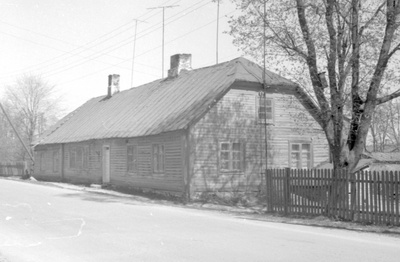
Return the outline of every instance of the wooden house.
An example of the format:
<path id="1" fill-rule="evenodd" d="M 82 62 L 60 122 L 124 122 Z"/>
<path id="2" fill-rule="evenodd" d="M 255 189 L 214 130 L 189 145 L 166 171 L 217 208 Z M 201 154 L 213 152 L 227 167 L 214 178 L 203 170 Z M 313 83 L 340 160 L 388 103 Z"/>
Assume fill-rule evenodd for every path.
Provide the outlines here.
<path id="1" fill-rule="evenodd" d="M 118 86 L 119 75 L 109 75 L 108 91 L 104 96 L 93 98 L 65 117 L 43 135 L 35 146 L 35 163 L 34 175 L 37 179 L 78 183 L 96 183 L 164 191 L 188 197 L 193 197 L 203 192 L 255 191 L 259 189 L 265 168 L 310 168 L 329 158 L 328 145 L 323 132 L 316 122 L 314 113 L 315 103 L 297 84 L 269 71 L 265 71 L 265 90 L 263 86 L 263 69 L 249 60 L 239 58 L 223 63 L 199 69 L 191 69 L 191 55 L 179 54 L 171 57 L 171 67 L 166 78 L 120 92 Z"/>

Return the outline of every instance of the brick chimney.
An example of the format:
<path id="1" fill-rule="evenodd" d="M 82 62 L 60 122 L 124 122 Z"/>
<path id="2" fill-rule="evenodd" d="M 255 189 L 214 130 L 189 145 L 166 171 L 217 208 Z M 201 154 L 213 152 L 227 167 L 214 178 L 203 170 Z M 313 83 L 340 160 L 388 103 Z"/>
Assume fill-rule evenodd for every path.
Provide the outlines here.
<path id="1" fill-rule="evenodd" d="M 120 90 L 119 82 L 120 78 L 120 75 L 116 74 L 113 74 L 108 76 L 108 91 L 107 96 L 108 98 L 112 96 L 114 94 L 119 92 Z"/>
<path id="2" fill-rule="evenodd" d="M 168 71 L 168 78 L 173 78 L 178 76 L 182 69 L 183 70 L 191 70 L 191 54 L 176 54 L 172 56 L 171 55 L 170 68 Z"/>

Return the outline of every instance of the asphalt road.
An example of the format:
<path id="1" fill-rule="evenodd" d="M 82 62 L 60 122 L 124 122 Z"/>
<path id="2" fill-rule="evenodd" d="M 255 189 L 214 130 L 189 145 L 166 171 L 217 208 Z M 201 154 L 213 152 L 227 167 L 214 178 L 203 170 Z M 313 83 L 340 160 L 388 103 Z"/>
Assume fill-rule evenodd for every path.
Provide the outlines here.
<path id="1" fill-rule="evenodd" d="M 127 197 L 119 197 L 82 191 L 71 190 L 43 185 L 0 179 L 0 253 L 10 262 L 29 261 L 148 261 L 335 261 L 400 261 L 400 238 L 383 235 L 342 230 L 283 224 L 247 219 L 220 212 L 193 209 L 148 203 Z"/>

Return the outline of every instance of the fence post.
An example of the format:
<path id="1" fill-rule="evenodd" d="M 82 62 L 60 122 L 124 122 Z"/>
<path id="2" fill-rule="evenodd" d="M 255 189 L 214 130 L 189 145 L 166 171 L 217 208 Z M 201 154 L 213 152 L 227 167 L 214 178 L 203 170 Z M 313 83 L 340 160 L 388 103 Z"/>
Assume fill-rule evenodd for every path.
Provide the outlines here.
<path id="1" fill-rule="evenodd" d="M 358 193 L 356 187 L 356 177 L 357 177 L 356 173 L 352 172 L 350 175 L 350 210 L 347 210 L 350 214 L 349 220 L 354 221 L 355 214 L 356 210 L 356 198 Z M 347 192 L 346 192 L 347 194 L 349 193 Z"/>
<path id="2" fill-rule="evenodd" d="M 285 168 L 285 175 L 283 183 L 284 189 L 284 212 L 287 216 L 290 203 L 290 168 Z"/>
<path id="3" fill-rule="evenodd" d="M 267 210 L 268 212 L 272 212 L 273 210 L 273 198 L 272 200 L 273 195 L 272 188 L 273 190 L 272 183 L 272 170 L 270 170 L 266 169 L 265 176 L 266 187 L 267 193 L 266 191 L 267 197 Z"/>

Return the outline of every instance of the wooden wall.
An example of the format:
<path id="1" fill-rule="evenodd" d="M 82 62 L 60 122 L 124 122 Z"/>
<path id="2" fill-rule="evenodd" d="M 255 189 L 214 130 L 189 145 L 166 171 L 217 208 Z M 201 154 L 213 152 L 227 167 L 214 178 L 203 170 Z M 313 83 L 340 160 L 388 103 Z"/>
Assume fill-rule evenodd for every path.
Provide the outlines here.
<path id="1" fill-rule="evenodd" d="M 68 182 L 74 183 L 91 184 L 93 183 L 100 184 L 102 183 L 102 150 L 103 144 L 107 141 L 101 140 L 91 140 L 78 143 L 69 143 L 64 145 L 63 170 L 63 181 Z M 82 158 L 86 158 L 86 160 L 80 160 L 78 162 L 78 156 L 76 156 L 76 160 L 77 164 L 75 166 L 71 166 L 71 162 L 72 152 L 78 150 L 82 150 Z M 86 157 L 85 154 L 89 154 Z M 83 163 L 87 160 L 87 163 Z"/>
<path id="2" fill-rule="evenodd" d="M 110 148 L 110 184 L 118 186 L 141 188 L 153 189 L 183 194 L 184 190 L 184 166 L 185 156 L 183 147 L 185 134 L 183 130 L 152 136 L 119 139 L 97 140 L 86 141 L 77 143 L 70 143 L 63 145 L 57 145 L 37 146 L 35 149 L 35 157 L 36 161 L 35 170 L 35 177 L 49 181 L 62 181 L 74 183 L 87 184 L 95 183 L 102 184 L 103 164 L 103 146 L 108 145 Z M 153 173 L 152 162 L 152 144 L 160 144 L 164 145 L 165 153 L 165 172 L 161 173 Z M 127 145 L 136 145 L 138 149 L 138 172 L 132 173 L 128 172 L 127 167 Z M 71 167 L 71 157 L 80 148 L 83 154 L 89 154 L 78 157 L 86 159 Z M 54 172 L 54 154 L 56 151 L 60 152 L 60 158 L 63 151 L 63 158 L 59 162 L 58 172 Z M 40 168 L 40 162 L 44 163 Z"/>
<path id="3" fill-rule="evenodd" d="M 184 172 L 183 161 L 184 157 L 183 148 L 183 143 L 184 131 L 176 131 L 153 136 L 141 137 L 113 140 L 111 144 L 111 184 L 132 187 L 153 189 L 183 194 L 184 188 Z M 154 173 L 152 167 L 152 144 L 160 144 L 164 145 L 165 155 L 165 172 L 161 173 Z M 136 145 L 138 150 L 138 172 L 133 173 L 127 172 L 126 160 L 127 158 L 127 145 Z"/>
<path id="4" fill-rule="evenodd" d="M 61 158 L 61 151 L 62 145 L 40 145 L 35 147 L 34 157 L 35 161 L 33 176 L 38 179 L 49 181 L 62 181 Z M 56 160 L 54 161 L 54 157 L 57 153 L 59 157 L 58 165 Z"/>
<path id="5" fill-rule="evenodd" d="M 239 86 L 232 89 L 198 122 L 190 130 L 190 160 L 191 164 L 190 177 L 191 194 L 206 191 L 217 191 L 221 192 L 228 191 L 252 191 L 257 190 L 261 182 L 261 173 L 265 171 L 265 125 L 259 124 L 257 119 L 256 108 L 259 89 L 249 87 L 243 88 Z M 312 144 L 312 152 L 313 166 L 329 159 L 328 146 L 323 132 L 317 123 L 303 107 L 292 90 L 282 88 L 278 89 L 268 89 L 267 98 L 273 98 L 274 110 L 274 118 L 270 126 L 267 126 L 268 147 L 268 168 L 283 168 L 289 166 L 289 142 L 294 141 L 304 141 Z M 231 172 L 219 171 L 219 145 L 220 141 L 240 141 L 245 145 L 244 172 Z"/>

